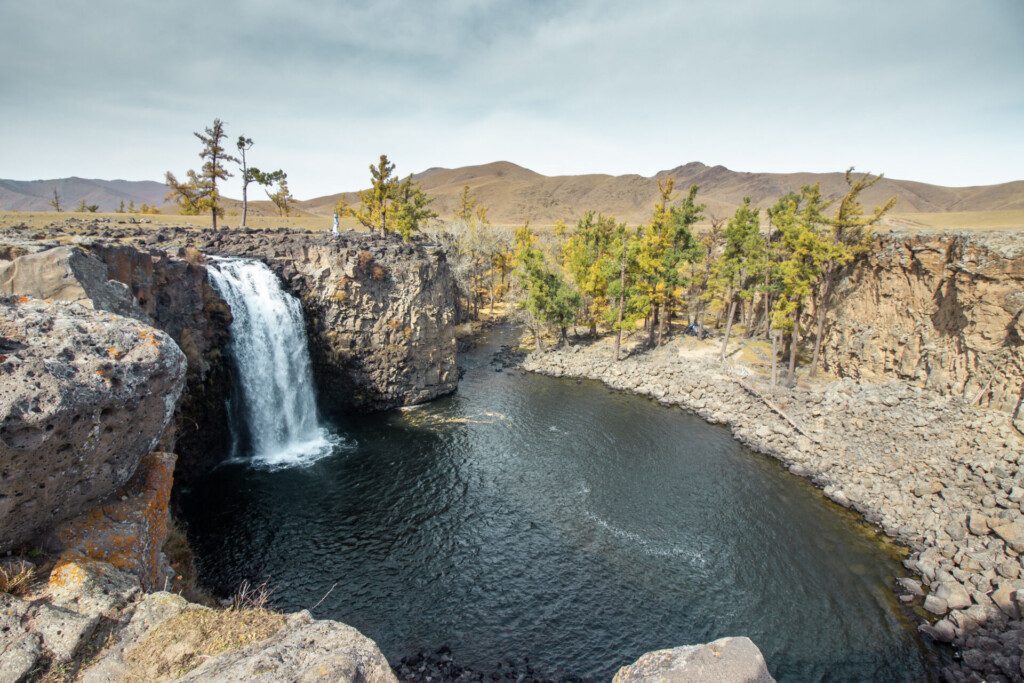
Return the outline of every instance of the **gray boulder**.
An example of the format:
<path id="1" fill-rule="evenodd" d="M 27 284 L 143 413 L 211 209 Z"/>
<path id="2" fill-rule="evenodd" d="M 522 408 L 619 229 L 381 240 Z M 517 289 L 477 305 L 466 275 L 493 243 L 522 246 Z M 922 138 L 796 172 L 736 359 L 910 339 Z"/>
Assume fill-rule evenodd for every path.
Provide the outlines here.
<path id="1" fill-rule="evenodd" d="M 29 607 L 28 603 L 8 594 L 0 593 L 0 683 L 17 683 L 27 679 L 30 673 L 43 655 L 41 637 L 27 628 L 25 622 Z"/>
<path id="2" fill-rule="evenodd" d="M 653 651 L 643 655 L 633 664 L 620 668 L 613 679 L 614 683 L 773 683 L 774 679 L 768 671 L 763 655 L 750 639 L 745 637 L 726 637 L 706 644 Z"/>
<path id="3" fill-rule="evenodd" d="M 0 473 L 0 552 L 28 541 L 47 528 L 76 515 L 109 497 L 131 477 L 143 456 L 154 450 L 171 420 L 183 387 L 186 365 L 184 355 L 170 337 L 135 320 L 62 302 L 43 302 L 25 296 L 0 298 Z"/>
<path id="4" fill-rule="evenodd" d="M 145 321 L 149 320 L 125 284 L 108 278 L 108 267 L 93 255 L 73 246 L 62 246 L 21 256 L 11 261 L 0 261 L 0 294 L 22 295 L 37 299 L 75 302 L 87 307 L 108 311 Z"/>
<path id="5" fill-rule="evenodd" d="M 287 681 L 358 681 L 362 683 L 398 683 L 386 659 L 373 641 L 348 625 L 328 620 L 314 620 L 307 611 L 303 611 L 291 616 L 283 628 L 268 639 L 241 649 L 212 658 L 179 680 L 186 681 L 219 681 L 225 683 L 235 682 L 239 683 Z"/>

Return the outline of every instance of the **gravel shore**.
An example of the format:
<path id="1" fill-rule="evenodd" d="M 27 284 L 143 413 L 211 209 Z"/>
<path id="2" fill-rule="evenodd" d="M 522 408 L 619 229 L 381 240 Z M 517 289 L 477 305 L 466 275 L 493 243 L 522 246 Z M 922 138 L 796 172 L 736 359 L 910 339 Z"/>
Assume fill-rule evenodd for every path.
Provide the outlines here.
<path id="1" fill-rule="evenodd" d="M 774 388 L 742 366 L 722 366 L 712 354 L 693 354 L 693 339 L 677 339 L 658 349 L 614 362 L 609 340 L 529 354 L 522 367 L 541 374 L 597 379 L 613 388 L 649 396 L 664 404 L 680 406 L 713 423 L 729 425 L 735 438 L 754 450 L 779 459 L 792 473 L 809 478 L 832 500 L 859 513 L 912 551 L 904 562 L 909 576 L 893 578 L 902 600 L 919 604 L 930 617 L 919 625 L 925 636 L 954 645 L 958 660 L 942 673 L 947 680 L 1024 680 L 1024 583 L 1021 558 L 1024 548 L 1024 441 L 1005 413 L 978 409 L 960 401 L 899 381 L 874 384 L 849 380 L 825 381 L 797 389 Z"/>

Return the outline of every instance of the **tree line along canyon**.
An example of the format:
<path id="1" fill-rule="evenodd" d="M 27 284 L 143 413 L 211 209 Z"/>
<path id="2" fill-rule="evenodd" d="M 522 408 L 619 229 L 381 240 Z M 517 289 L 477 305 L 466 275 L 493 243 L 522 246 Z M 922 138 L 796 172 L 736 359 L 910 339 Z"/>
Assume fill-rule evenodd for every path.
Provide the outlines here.
<path id="1" fill-rule="evenodd" d="M 428 408 L 490 377 L 553 377 L 564 386 L 640 395 L 657 404 L 634 409 L 722 425 L 739 444 L 821 489 L 821 514 L 842 517 L 896 557 L 882 601 L 924 652 L 922 676 L 952 680 L 1020 680 L 1024 675 L 1024 181 L 967 188 L 942 187 L 865 173 L 746 173 L 694 162 L 650 176 L 545 176 L 507 162 L 402 175 L 385 155 L 372 162 L 366 189 L 301 201 L 292 196 L 284 170 L 264 170 L 259 145 L 216 122 L 196 135 L 203 165 L 159 182 L 80 179 L 0 182 L 0 680 L 419 680 L 544 679 L 555 675 L 524 659 L 494 672 L 460 664 L 458 646 L 424 654 L 385 652 L 379 634 L 313 615 L 359 583 L 340 576 L 321 601 L 281 609 L 272 576 L 253 576 L 231 593 L 204 583 L 210 545 L 195 549 L 187 499 L 218 473 L 249 459 L 263 468 L 254 486 L 290 470 L 312 471 L 408 424 L 445 419 L 444 434 L 468 434 L 503 417 L 486 412 L 467 417 Z M 608 655 L 617 681 L 700 679 L 769 681 L 785 667 L 753 634 L 734 632 L 712 642 Z"/>

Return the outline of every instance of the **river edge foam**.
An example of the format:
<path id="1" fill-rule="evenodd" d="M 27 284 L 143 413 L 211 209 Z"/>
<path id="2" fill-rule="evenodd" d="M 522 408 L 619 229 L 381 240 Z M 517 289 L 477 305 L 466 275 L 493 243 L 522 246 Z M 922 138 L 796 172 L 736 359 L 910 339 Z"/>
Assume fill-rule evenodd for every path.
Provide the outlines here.
<path id="1" fill-rule="evenodd" d="M 686 342 L 675 341 L 659 349 L 615 363 L 606 342 L 531 353 L 523 363 L 523 369 L 552 376 L 586 378 L 691 411 L 710 423 L 728 426 L 734 438 L 753 450 L 775 458 L 793 473 L 809 479 L 831 500 L 856 512 L 912 552 L 903 564 L 922 579 L 894 577 L 902 601 L 915 604 L 917 613 L 944 617 L 933 624 L 924 618 L 918 629 L 934 640 L 954 644 L 962 660 L 943 670 L 951 680 L 969 680 L 973 674 L 983 674 L 990 680 L 1020 680 L 1024 674 L 1021 647 L 1024 643 L 1023 600 L 1020 553 L 1024 548 L 1021 502 L 1024 498 L 1020 467 L 1024 444 L 1004 414 L 982 410 L 900 381 L 872 384 L 843 380 L 792 390 L 770 387 L 741 368 L 731 368 L 680 354 Z M 932 589 L 926 597 L 921 582 Z"/>

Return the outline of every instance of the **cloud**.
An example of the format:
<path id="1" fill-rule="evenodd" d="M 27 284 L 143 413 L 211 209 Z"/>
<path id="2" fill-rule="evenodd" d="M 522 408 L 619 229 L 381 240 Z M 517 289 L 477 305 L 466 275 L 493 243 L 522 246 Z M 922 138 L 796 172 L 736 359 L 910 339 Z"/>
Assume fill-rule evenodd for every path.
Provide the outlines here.
<path id="1" fill-rule="evenodd" d="M 1007 0 L 971 6 L 944 0 L 905 2 L 731 2 L 651 0 L 629 4 L 607 0 L 495 2 L 284 2 L 71 2 L 4 3 L 0 12 L 10 38 L 0 44 L 0 118 L 0 177 L 51 177 L 71 174 L 102 177 L 159 178 L 168 167 L 179 171 L 197 162 L 191 133 L 218 116 L 256 140 L 257 164 L 285 168 L 299 196 L 312 196 L 362 185 L 367 162 L 384 150 L 406 171 L 508 159 L 546 173 L 595 171 L 648 174 L 695 159 L 745 170 L 833 170 L 853 163 L 898 176 L 951 184 L 989 183 L 1018 177 L 1024 150 L 1024 40 L 1024 6 Z"/>

